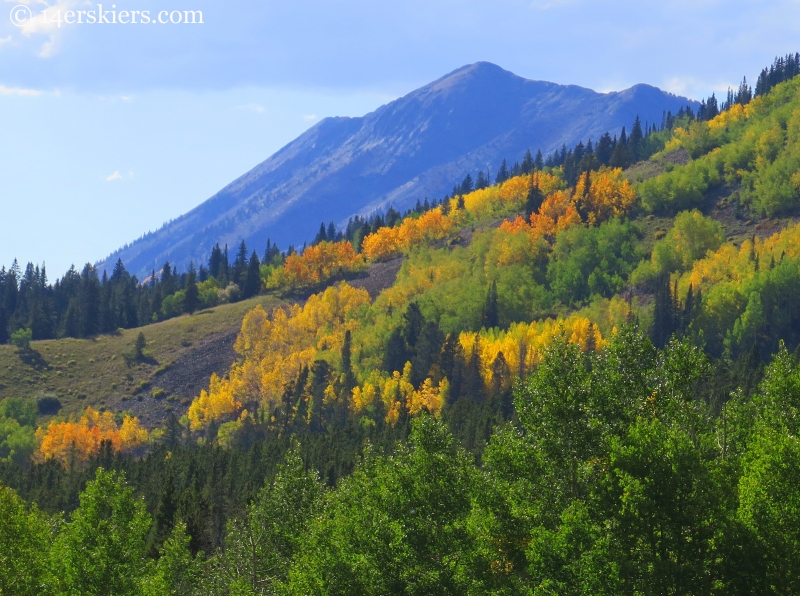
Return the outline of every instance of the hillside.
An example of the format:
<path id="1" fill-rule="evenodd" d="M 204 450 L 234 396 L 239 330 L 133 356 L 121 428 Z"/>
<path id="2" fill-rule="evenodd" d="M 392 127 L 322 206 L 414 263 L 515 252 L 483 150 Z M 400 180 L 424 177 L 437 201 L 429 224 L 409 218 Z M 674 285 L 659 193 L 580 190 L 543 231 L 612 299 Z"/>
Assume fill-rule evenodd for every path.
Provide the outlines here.
<path id="1" fill-rule="evenodd" d="M 12 550 L 11 563 L 28 571 L 29 594 L 48 586 L 76 585 L 95 568 L 84 563 L 88 543 L 129 593 L 278 594 L 793 594 L 800 589 L 800 313 L 800 182 L 800 82 L 800 76 L 706 118 L 684 113 L 673 125 L 618 141 L 612 152 L 652 156 L 624 170 L 588 157 L 573 179 L 559 166 L 534 167 L 502 182 L 411 211 L 392 223 L 376 219 L 363 236 L 318 241 L 299 254 L 279 254 L 254 271 L 262 285 L 262 296 L 141 327 L 148 340 L 142 358 L 129 362 L 138 329 L 92 339 L 33 342 L 33 349 L 0 347 L 0 366 L 14 374 L 12 390 L 32 396 L 39 386 L 64 393 L 63 415 L 37 417 L 34 400 L 6 399 L 0 402 L 0 482 L 0 507 L 5 514 L 0 537 L 24 537 L 27 551 Z M 183 299 L 198 291 L 192 272 L 183 287 Z M 0 586 L 18 580 L 0 567 Z M 127 568 L 111 557 L 123 550 Z M 77 580 L 60 572 L 78 568 Z"/>
<path id="2" fill-rule="evenodd" d="M 326 118 L 258 166 L 185 215 L 108 256 L 98 267 L 110 271 L 120 257 L 131 272 L 142 278 L 168 261 L 185 271 L 190 261 L 203 262 L 214 243 L 236 246 L 243 238 L 249 246 L 265 246 L 269 237 L 283 248 L 291 244 L 299 246 L 313 238 L 320 221 L 342 223 L 355 214 L 368 215 L 391 205 L 403 211 L 425 197 L 441 198 L 469 171 L 474 178 L 479 170 L 496 172 L 503 159 L 518 160 L 527 149 L 549 152 L 563 146 L 598 138 L 607 131 L 616 132 L 639 116 L 643 122 L 660 123 L 665 112 L 699 104 L 641 84 L 620 92 L 601 94 L 584 88 L 523 79 L 490 63 L 480 62 L 459 69 L 360 118 Z"/>
<path id="3" fill-rule="evenodd" d="M 258 303 L 270 308 L 279 302 L 273 297 L 264 296 L 199 312 L 191 317 L 181 317 L 133 330 L 123 330 L 113 335 L 100 335 L 93 339 L 64 339 L 33 342 L 31 352 L 22 352 L 9 345 L 0 345 L 0 399 L 11 397 L 30 398 L 50 396 L 58 398 L 63 407 L 61 415 L 80 413 L 88 406 L 116 411 L 129 411 L 140 417 L 149 427 L 160 423 L 169 411 L 184 412 L 192 398 L 207 385 L 208 378 L 213 372 L 224 373 L 236 359 L 232 346 L 243 315 Z M 144 333 L 147 343 L 144 360 L 138 361 L 131 359 L 135 339 L 140 332 Z M 166 392 L 154 399 L 153 390 L 162 388 Z"/>

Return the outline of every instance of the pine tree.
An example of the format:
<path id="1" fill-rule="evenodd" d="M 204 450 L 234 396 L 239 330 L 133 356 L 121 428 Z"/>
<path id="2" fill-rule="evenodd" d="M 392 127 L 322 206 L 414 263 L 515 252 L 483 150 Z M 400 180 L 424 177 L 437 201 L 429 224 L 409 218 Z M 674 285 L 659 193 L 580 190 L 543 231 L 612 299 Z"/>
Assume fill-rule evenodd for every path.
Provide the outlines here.
<path id="1" fill-rule="evenodd" d="M 644 158 L 643 151 L 643 141 L 644 137 L 639 116 L 637 115 L 634 122 L 628 143 L 631 157 L 633 163 L 636 163 Z"/>
<path id="2" fill-rule="evenodd" d="M 232 280 L 241 287 L 244 285 L 248 266 L 248 250 L 245 242 L 243 239 L 240 244 L 234 264 Z"/>
<path id="3" fill-rule="evenodd" d="M 255 251 L 253 251 L 249 261 L 248 267 L 242 293 L 244 299 L 250 298 L 259 294 L 261 289 L 262 283 L 260 268 L 260 262 Z"/>
<path id="4" fill-rule="evenodd" d="M 312 244 L 315 245 L 328 240 L 326 229 L 324 222 L 320 223 L 320 228 Z"/>
<path id="5" fill-rule="evenodd" d="M 185 288 L 185 293 L 183 306 L 186 313 L 192 314 L 200 307 L 199 292 L 196 281 L 196 274 L 194 264 L 190 262 L 190 265 Z"/>
<path id="6" fill-rule="evenodd" d="M 544 162 L 543 157 L 541 150 L 537 150 L 537 153 L 534 161 L 534 165 L 536 170 L 542 170 L 544 166 Z"/>
<path id="7" fill-rule="evenodd" d="M 651 336 L 654 345 L 659 348 L 663 348 L 669 341 L 675 331 L 675 302 L 671 291 L 669 275 L 663 273 L 656 281 L 655 299 L 653 325 Z"/>
<path id="8" fill-rule="evenodd" d="M 526 220 L 529 220 L 532 214 L 538 212 L 543 202 L 544 198 L 543 194 L 537 184 L 530 188 L 530 189 L 527 195 L 525 209 L 525 216 Z"/>
<path id="9" fill-rule="evenodd" d="M 82 271 L 81 276 L 80 309 L 79 307 L 81 336 L 88 337 L 95 335 L 99 330 L 99 324 L 101 289 L 99 280 L 95 269 L 91 264 L 87 263 Z"/>
<path id="10" fill-rule="evenodd" d="M 460 189 L 460 194 L 468 194 L 474 190 L 473 181 L 471 176 L 468 172 L 461 184 Z"/>
<path id="11" fill-rule="evenodd" d="M 352 339 L 351 332 L 348 328 L 345 332 L 341 353 L 341 372 L 344 377 L 344 391 L 349 394 L 349 392 L 356 386 L 356 381 L 352 366 Z"/>
<path id="12" fill-rule="evenodd" d="M 530 149 L 527 149 L 522 162 L 521 167 L 522 173 L 526 174 L 530 174 L 534 167 L 534 161 Z"/>
<path id="13" fill-rule="evenodd" d="M 482 314 L 482 328 L 489 329 L 499 326 L 498 295 L 496 281 L 492 281 L 488 291 Z"/>
<path id="14" fill-rule="evenodd" d="M 143 332 L 139 332 L 135 341 L 134 346 L 134 355 L 137 360 L 142 360 L 144 357 L 144 350 L 146 346 L 146 339 Z"/>
<path id="15" fill-rule="evenodd" d="M 496 184 L 501 184 L 509 178 L 509 172 L 506 159 L 503 159 L 502 163 L 498 171 L 495 181 Z"/>
<path id="16" fill-rule="evenodd" d="M 613 168 L 618 168 L 627 169 L 631 164 L 631 156 L 628 148 L 627 143 L 622 142 L 622 137 L 613 149 L 608 165 Z"/>

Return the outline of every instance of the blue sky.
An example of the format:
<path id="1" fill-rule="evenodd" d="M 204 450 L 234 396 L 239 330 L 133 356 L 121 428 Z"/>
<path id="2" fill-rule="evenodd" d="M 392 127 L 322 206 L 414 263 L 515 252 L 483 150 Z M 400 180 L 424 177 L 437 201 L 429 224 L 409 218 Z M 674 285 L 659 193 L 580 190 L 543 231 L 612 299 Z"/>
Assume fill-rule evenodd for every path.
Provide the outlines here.
<path id="1" fill-rule="evenodd" d="M 756 2 L 696 0 L 649 2 L 570 0 L 281 1 L 271 0 L 115 0 L 103 3 L 104 10 L 148 12 L 202 10 L 203 25 L 139 24 L 69 24 L 52 22 L 59 13 L 97 10 L 97 3 L 84 0 L 16 0 L 0 2 L 0 229 L 0 263 L 46 261 L 52 280 L 71 265 L 97 260 L 123 244 L 194 207 L 325 116 L 363 114 L 464 64 L 486 59 L 525 77 L 581 85 L 601 91 L 621 90 L 641 81 L 697 99 L 756 75 L 776 55 L 800 50 L 800 1 Z M 50 23 L 37 19 L 20 28 L 11 23 L 12 9 L 38 15 L 49 6 Z"/>

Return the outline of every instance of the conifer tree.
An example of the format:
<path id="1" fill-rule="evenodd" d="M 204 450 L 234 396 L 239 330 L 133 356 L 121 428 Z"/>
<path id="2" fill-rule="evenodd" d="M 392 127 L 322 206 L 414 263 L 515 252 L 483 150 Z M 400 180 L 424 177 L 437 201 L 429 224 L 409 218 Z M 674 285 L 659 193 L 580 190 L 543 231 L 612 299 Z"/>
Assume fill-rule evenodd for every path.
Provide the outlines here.
<path id="1" fill-rule="evenodd" d="M 527 149 L 522 162 L 521 167 L 522 173 L 526 174 L 530 174 L 534 167 L 534 161 L 530 149 Z"/>
<path id="2" fill-rule="evenodd" d="M 468 172 L 461 184 L 460 189 L 460 194 L 468 194 L 474 190 L 473 181 L 471 176 Z"/>
<path id="3" fill-rule="evenodd" d="M 488 291 L 482 314 L 482 327 L 489 329 L 499 326 L 498 294 L 496 281 L 492 281 Z"/>
<path id="4" fill-rule="evenodd" d="M 255 251 L 253 251 L 249 261 L 248 268 L 242 292 L 243 298 L 246 299 L 258 295 L 261 289 L 262 283 L 260 271 L 260 262 Z"/>
<path id="5" fill-rule="evenodd" d="M 629 152 L 633 163 L 636 163 L 644 158 L 643 151 L 643 141 L 644 137 L 639 116 L 637 115 L 634 122 L 628 143 L 629 147 Z"/>
<path id="6" fill-rule="evenodd" d="M 328 240 L 326 229 L 324 222 L 320 223 L 320 228 L 312 244 L 318 244 L 324 242 Z"/>
<path id="7" fill-rule="evenodd" d="M 134 346 L 134 355 L 137 360 L 142 360 L 144 357 L 144 350 L 146 346 L 146 340 L 145 336 L 143 332 L 139 332 L 135 341 Z"/>
<path id="8" fill-rule="evenodd" d="M 189 271 L 187 277 L 184 300 L 184 311 L 192 315 L 200 306 L 199 293 L 196 281 L 196 274 L 194 264 L 190 263 Z"/>
<path id="9" fill-rule="evenodd" d="M 534 160 L 534 166 L 536 170 L 542 170 L 544 166 L 544 162 L 543 157 L 541 150 L 537 150 L 537 152 L 536 156 Z"/>
<path id="10" fill-rule="evenodd" d="M 626 142 L 623 142 L 623 137 L 621 137 L 614 148 L 609 161 L 609 166 L 613 168 L 618 168 L 627 169 L 631 164 L 631 156 Z M 623 136 L 624 134 L 624 128 L 623 130 Z"/>
<path id="11" fill-rule="evenodd" d="M 531 215 L 538 212 L 544 199 L 543 193 L 537 185 L 532 186 L 527 195 L 525 209 L 525 216 L 526 220 L 529 220 Z"/>
<path id="12" fill-rule="evenodd" d="M 243 239 L 240 244 L 234 264 L 232 279 L 232 281 L 241 287 L 244 285 L 247 272 L 248 264 L 247 246 Z"/>
<path id="13" fill-rule="evenodd" d="M 500 184 L 509 178 L 509 172 L 506 159 L 503 160 L 497 174 L 495 181 L 496 184 Z"/>

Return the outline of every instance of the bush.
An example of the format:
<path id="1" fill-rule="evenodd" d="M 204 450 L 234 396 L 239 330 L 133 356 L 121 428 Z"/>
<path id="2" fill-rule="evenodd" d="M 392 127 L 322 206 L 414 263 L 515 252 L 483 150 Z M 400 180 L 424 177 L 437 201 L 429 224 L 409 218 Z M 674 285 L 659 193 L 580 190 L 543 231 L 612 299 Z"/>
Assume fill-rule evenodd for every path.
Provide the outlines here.
<path id="1" fill-rule="evenodd" d="M 58 413 L 62 407 L 60 400 L 56 396 L 44 394 L 36 400 L 38 413 L 43 416 L 54 415 Z"/>
<path id="2" fill-rule="evenodd" d="M 24 350 L 30 349 L 30 343 L 32 339 L 32 330 L 28 328 L 19 329 L 12 334 L 10 338 L 12 344 L 18 348 Z"/>
<path id="3" fill-rule="evenodd" d="M 234 283 L 230 283 L 224 290 L 219 290 L 217 294 L 218 294 L 218 299 L 220 304 L 230 303 L 234 303 L 239 301 L 241 294 L 240 289 L 238 285 Z"/>
<path id="4" fill-rule="evenodd" d="M 183 313 L 184 305 L 185 292 L 181 290 L 174 294 L 166 297 L 162 302 L 161 313 L 165 319 L 173 318 Z"/>

